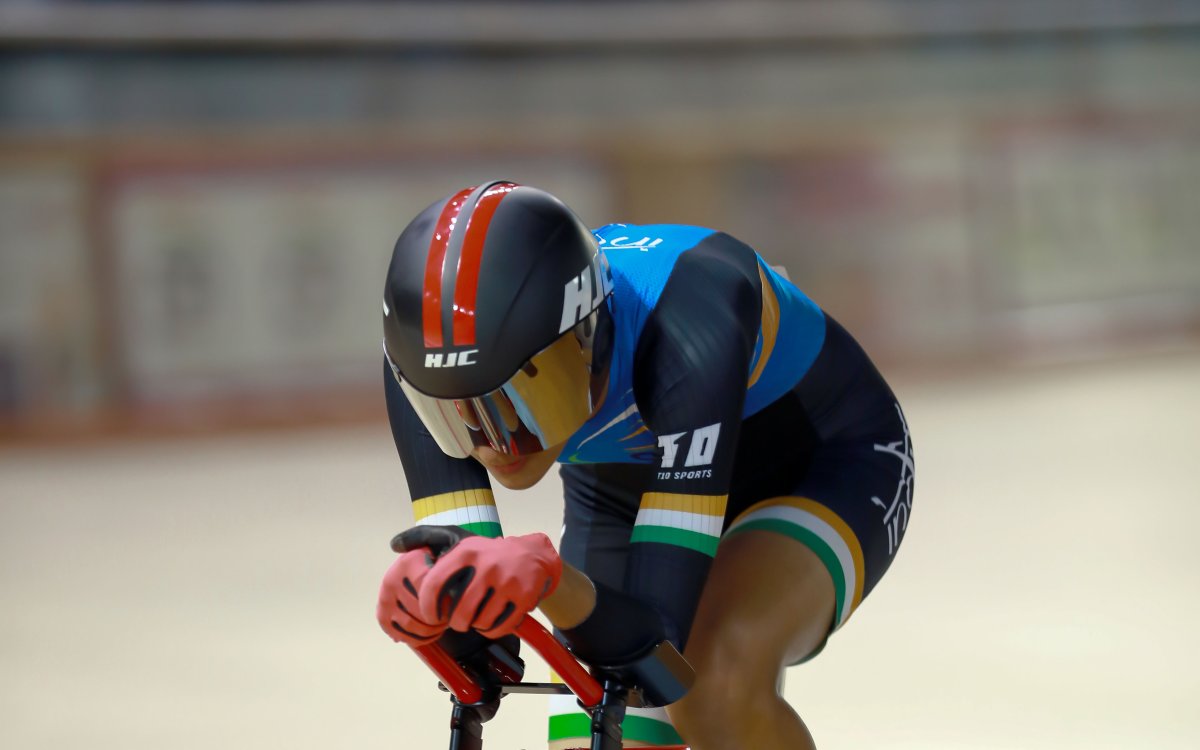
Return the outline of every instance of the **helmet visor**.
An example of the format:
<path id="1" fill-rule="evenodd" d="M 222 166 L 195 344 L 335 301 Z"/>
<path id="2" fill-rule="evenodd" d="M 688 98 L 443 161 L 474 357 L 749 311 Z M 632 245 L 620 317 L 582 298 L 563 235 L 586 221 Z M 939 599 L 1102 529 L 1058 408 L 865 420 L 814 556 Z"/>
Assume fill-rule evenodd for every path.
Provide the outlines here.
<path id="1" fill-rule="evenodd" d="M 593 383 L 592 346 L 595 318 L 594 314 L 557 339 L 551 345 L 534 356 L 500 388 L 476 397 L 457 399 L 434 398 L 418 391 L 395 372 L 402 389 L 418 415 L 444 453 L 457 458 L 466 458 L 476 446 L 486 446 L 505 454 L 518 456 L 542 451 L 563 442 L 579 429 L 592 413 L 596 397 L 604 390 Z"/>

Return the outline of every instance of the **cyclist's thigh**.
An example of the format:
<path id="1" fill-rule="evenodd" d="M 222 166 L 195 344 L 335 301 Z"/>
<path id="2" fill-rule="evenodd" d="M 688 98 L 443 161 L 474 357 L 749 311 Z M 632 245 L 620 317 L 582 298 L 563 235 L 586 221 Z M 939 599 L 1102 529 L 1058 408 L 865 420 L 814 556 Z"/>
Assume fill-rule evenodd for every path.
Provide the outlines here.
<path id="1" fill-rule="evenodd" d="M 831 631 L 844 624 L 888 568 L 902 540 L 911 510 L 914 466 L 907 431 L 897 409 L 896 430 L 873 437 L 823 444 L 814 449 L 806 471 L 796 482 L 791 495 L 765 499 L 736 509 L 725 536 L 729 538 L 754 530 L 770 532 L 788 538 L 810 549 L 827 569 L 834 584 L 836 600 Z M 776 575 L 787 577 L 787 570 L 777 570 Z"/>
<path id="2" fill-rule="evenodd" d="M 696 615 L 686 652 L 698 670 L 710 670 L 741 685 L 747 680 L 763 689 L 771 689 L 777 678 L 778 670 L 792 659 L 814 652 L 826 639 L 834 613 L 836 597 L 833 582 L 823 562 L 812 549 L 789 536 L 762 529 L 748 529 L 724 537 L 718 549 Z"/>

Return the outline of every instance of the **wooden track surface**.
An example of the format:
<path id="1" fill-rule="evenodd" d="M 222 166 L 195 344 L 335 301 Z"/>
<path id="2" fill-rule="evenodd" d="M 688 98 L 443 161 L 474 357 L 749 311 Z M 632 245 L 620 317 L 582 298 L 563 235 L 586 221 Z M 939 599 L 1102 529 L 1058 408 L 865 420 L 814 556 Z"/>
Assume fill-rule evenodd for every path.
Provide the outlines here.
<path id="1" fill-rule="evenodd" d="M 41 749 L 382 748 L 444 748 L 449 707 L 415 658 L 383 637 L 372 619 L 377 580 L 391 559 L 387 540 L 411 521 L 399 464 L 384 425 L 345 429 L 64 445 L 7 446 L 0 459 L 0 748 Z M 1200 355 L 1178 355 L 948 381 L 897 384 L 913 432 L 918 463 L 916 501 L 908 537 L 889 575 L 817 660 L 789 672 L 786 691 L 824 749 L 928 750 L 1110 748 L 1180 749 L 1200 747 L 1199 678 L 1200 585 Z M 486 731 L 492 750 L 544 747 L 544 698 L 514 695 Z M 510 534 L 559 527 L 556 476 L 526 495 L 500 494 L 501 516 Z M 530 679 L 544 679 L 540 665 L 531 664 Z"/>

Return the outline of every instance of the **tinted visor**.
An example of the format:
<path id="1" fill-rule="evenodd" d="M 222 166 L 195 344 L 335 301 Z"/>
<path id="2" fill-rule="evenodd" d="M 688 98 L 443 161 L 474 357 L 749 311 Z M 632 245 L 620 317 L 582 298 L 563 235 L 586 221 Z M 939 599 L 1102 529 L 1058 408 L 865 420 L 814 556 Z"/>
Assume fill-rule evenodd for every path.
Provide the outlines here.
<path id="1" fill-rule="evenodd" d="M 455 458 L 466 458 L 476 446 L 487 446 L 505 454 L 518 456 L 541 451 L 563 442 L 582 426 L 591 414 L 606 384 L 607 355 L 603 361 L 605 373 L 592 373 L 599 311 L 594 313 L 535 355 L 501 387 L 484 395 L 461 399 L 439 399 L 421 393 L 401 378 L 393 365 L 393 371 L 412 406 L 443 452 Z"/>

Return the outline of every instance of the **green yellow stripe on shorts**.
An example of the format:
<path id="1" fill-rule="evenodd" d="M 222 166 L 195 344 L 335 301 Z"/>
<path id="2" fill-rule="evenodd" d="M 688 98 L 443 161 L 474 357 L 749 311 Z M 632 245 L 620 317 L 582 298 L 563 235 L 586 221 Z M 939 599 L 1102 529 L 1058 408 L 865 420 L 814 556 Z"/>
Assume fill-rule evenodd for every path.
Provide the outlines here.
<path id="1" fill-rule="evenodd" d="M 834 629 L 843 625 L 862 600 L 865 568 L 862 550 L 856 536 L 843 520 L 826 507 L 808 498 L 790 497 L 772 499 L 755 504 L 739 515 L 730 526 L 727 535 L 753 530 L 766 530 L 790 536 L 811 548 L 827 567 L 833 579 L 837 598 Z"/>
<path id="2" fill-rule="evenodd" d="M 482 536 L 499 537 L 502 532 L 497 509 L 492 491 L 487 488 L 454 491 L 419 499 L 413 502 L 414 517 L 418 525 L 455 525 Z"/>
<path id="3" fill-rule="evenodd" d="M 715 555 L 720 536 L 727 500 L 727 495 L 694 495 L 670 493 L 646 493 L 641 500 L 630 542 L 656 542 L 689 548 L 710 556 Z"/>

